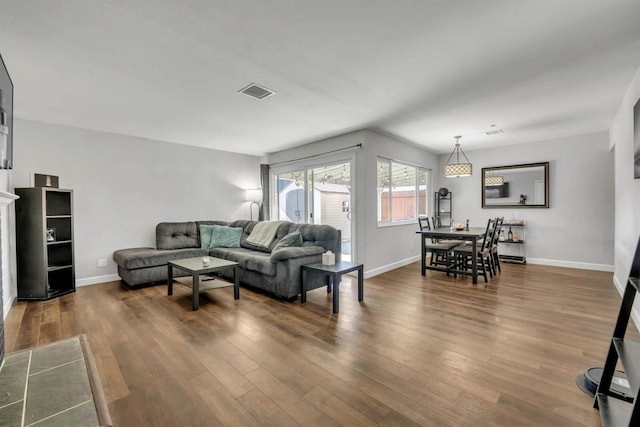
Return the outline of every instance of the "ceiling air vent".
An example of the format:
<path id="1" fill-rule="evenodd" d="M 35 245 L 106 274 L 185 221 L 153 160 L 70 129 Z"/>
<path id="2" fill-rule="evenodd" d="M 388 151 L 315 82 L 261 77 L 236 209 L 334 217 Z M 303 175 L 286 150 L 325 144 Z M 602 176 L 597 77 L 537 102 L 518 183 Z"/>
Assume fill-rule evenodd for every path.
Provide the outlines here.
<path id="1" fill-rule="evenodd" d="M 275 94 L 276 92 L 254 83 L 252 83 L 238 91 L 239 92 L 260 100 L 268 97 Z"/>

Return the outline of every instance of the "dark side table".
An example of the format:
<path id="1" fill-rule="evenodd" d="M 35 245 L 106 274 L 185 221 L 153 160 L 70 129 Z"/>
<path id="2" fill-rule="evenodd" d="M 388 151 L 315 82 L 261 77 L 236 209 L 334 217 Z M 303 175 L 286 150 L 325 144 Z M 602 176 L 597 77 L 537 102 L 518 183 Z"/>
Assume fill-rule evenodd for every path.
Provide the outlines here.
<path id="1" fill-rule="evenodd" d="M 306 283 L 308 272 L 325 275 L 328 279 L 327 288 L 327 293 L 332 292 L 333 286 L 333 314 L 339 313 L 339 285 L 342 279 L 342 275 L 356 270 L 358 274 L 358 301 L 363 301 L 363 264 L 358 264 L 346 261 L 335 262 L 335 265 L 326 265 L 319 263 L 308 264 L 301 267 L 302 280 L 301 287 L 301 303 L 306 303 Z"/>

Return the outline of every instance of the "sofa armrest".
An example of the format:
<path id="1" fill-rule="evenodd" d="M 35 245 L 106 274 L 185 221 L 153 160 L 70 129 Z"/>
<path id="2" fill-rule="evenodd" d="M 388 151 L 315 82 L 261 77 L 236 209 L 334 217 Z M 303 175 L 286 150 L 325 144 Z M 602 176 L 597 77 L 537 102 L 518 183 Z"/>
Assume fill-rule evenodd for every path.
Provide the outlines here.
<path id="1" fill-rule="evenodd" d="M 326 250 L 320 246 L 304 246 L 302 247 L 287 247 L 279 249 L 272 253 L 270 257 L 270 262 L 273 263 L 284 260 L 298 258 L 320 254 L 321 254 Z"/>

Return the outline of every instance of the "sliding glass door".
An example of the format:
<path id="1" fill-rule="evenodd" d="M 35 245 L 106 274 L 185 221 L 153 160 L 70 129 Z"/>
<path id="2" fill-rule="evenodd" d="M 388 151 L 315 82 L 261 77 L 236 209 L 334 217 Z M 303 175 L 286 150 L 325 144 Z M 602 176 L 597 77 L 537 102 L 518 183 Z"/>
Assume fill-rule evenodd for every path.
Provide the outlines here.
<path id="1" fill-rule="evenodd" d="M 274 177 L 277 212 L 277 219 L 300 223 L 321 224 L 330 225 L 340 230 L 342 235 L 342 259 L 349 262 L 352 258 L 352 225 L 351 162 L 342 162 L 288 172 L 280 173 Z"/>
<path id="2" fill-rule="evenodd" d="M 305 196 L 305 182 L 306 170 L 283 173 L 276 175 L 275 184 L 277 203 L 277 219 L 282 220 L 290 221 L 294 223 L 307 223 Z"/>

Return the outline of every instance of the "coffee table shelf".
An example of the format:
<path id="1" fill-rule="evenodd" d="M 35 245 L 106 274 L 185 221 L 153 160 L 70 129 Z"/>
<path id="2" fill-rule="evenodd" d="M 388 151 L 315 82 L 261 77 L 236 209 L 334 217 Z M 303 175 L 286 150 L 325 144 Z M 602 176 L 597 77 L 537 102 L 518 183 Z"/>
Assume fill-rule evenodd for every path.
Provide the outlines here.
<path id="1" fill-rule="evenodd" d="M 168 261 L 167 265 L 168 271 L 168 295 L 173 295 L 173 269 L 177 268 L 191 274 L 191 277 L 185 277 L 176 279 L 176 281 L 191 288 L 193 293 L 193 311 L 199 310 L 199 295 L 200 291 L 217 289 L 234 286 L 234 299 L 239 299 L 239 283 L 237 271 L 239 263 L 213 257 L 209 257 L 209 264 L 205 266 L 203 262 L 203 257 L 197 257 L 183 259 Z M 206 275 L 227 269 L 233 269 L 233 281 L 232 283 L 217 279 L 214 279 Z"/>
<path id="2" fill-rule="evenodd" d="M 200 276 L 199 285 L 199 290 L 204 291 L 234 286 L 234 283 L 232 282 L 209 276 Z M 189 276 L 174 278 L 174 282 L 176 282 L 188 287 L 193 288 L 193 278 Z"/>

